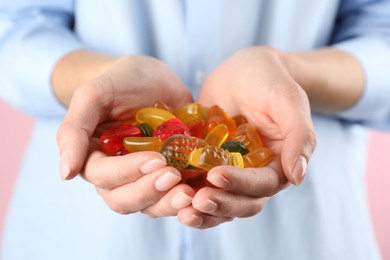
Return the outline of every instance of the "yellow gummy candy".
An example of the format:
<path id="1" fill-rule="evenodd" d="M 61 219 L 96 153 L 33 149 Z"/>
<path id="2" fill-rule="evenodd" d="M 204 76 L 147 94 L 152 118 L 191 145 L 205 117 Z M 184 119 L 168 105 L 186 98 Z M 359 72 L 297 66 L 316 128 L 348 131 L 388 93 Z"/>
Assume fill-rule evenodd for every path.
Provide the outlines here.
<path id="1" fill-rule="evenodd" d="M 128 152 L 149 151 L 159 151 L 162 143 L 161 139 L 156 137 L 125 137 L 123 141 L 123 145 L 124 145 Z"/>
<path id="2" fill-rule="evenodd" d="M 172 114 L 172 113 L 163 109 L 159 108 L 151 107 L 146 107 L 148 108 L 143 108 L 138 111 L 137 112 L 135 116 L 138 123 L 148 123 L 154 130 L 158 126 L 164 122 L 176 117 Z"/>

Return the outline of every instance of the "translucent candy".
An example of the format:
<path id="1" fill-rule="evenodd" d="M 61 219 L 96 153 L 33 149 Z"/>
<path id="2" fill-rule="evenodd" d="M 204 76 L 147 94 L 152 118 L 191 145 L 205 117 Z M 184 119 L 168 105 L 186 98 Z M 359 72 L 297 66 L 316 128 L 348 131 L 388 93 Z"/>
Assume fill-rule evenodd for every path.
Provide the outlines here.
<path id="1" fill-rule="evenodd" d="M 135 126 L 131 125 L 121 125 L 119 126 L 113 127 L 105 131 L 101 136 L 99 140 L 101 149 L 104 152 L 108 155 L 122 155 L 128 152 L 125 148 L 123 144 L 123 139 L 126 137 L 140 137 L 142 134 L 139 128 Z"/>
<path id="2" fill-rule="evenodd" d="M 240 142 L 239 142 L 235 140 L 231 140 L 227 142 L 222 144 L 221 147 L 222 148 L 230 152 L 237 152 L 244 156 L 245 155 L 249 153 L 249 151 L 245 146 L 245 145 Z"/>
<path id="3" fill-rule="evenodd" d="M 123 144 L 126 149 L 128 152 L 149 151 L 159 151 L 161 146 L 162 142 L 160 138 L 152 137 L 127 137 L 123 139 Z"/>
<path id="4" fill-rule="evenodd" d="M 219 124 L 210 131 L 205 138 L 205 141 L 211 146 L 216 146 L 220 147 L 223 142 L 225 141 L 229 134 L 229 131 L 226 125 L 224 124 Z"/>
<path id="5" fill-rule="evenodd" d="M 169 137 L 175 134 L 181 134 L 190 136 L 190 134 L 191 134 L 189 129 L 180 119 L 176 118 L 173 118 L 159 125 L 155 130 L 153 134 L 153 137 L 157 137 L 161 139 L 163 141 L 167 139 Z"/>
<path id="6" fill-rule="evenodd" d="M 150 137 L 152 136 L 154 131 L 152 127 L 147 123 L 141 123 L 141 124 L 137 126 L 141 131 L 143 137 Z"/>
<path id="7" fill-rule="evenodd" d="M 207 181 L 207 175 L 208 171 L 203 169 L 197 168 L 187 168 L 180 170 L 182 177 L 181 183 L 184 183 L 192 187 L 195 191 L 195 192 L 202 188 L 206 186 L 210 187 L 214 187 L 211 183 Z"/>
<path id="8" fill-rule="evenodd" d="M 252 151 L 258 147 L 259 147 L 263 146 L 262 141 L 255 127 L 248 123 L 238 126 L 235 132 L 232 137 L 232 140 L 234 140 L 238 141 L 242 143 L 247 147 L 249 151 Z"/>
<path id="9" fill-rule="evenodd" d="M 167 164 L 176 168 L 180 170 L 181 169 L 185 168 L 189 165 L 188 160 L 188 156 L 193 150 L 197 148 L 206 146 L 208 144 L 204 140 L 180 134 L 176 134 L 168 138 L 162 145 L 160 149 L 160 153 L 162 153 L 166 158 Z"/>
<path id="10" fill-rule="evenodd" d="M 236 129 L 236 124 L 234 120 L 222 109 L 219 106 L 215 105 L 208 109 L 208 117 L 209 131 L 214 127 L 219 124 L 225 124 L 228 128 L 230 133 L 233 133 Z"/>
<path id="11" fill-rule="evenodd" d="M 171 112 L 172 112 L 172 109 L 167 105 L 163 102 L 161 101 L 156 101 L 153 107 L 165 110 Z"/>
<path id="12" fill-rule="evenodd" d="M 145 107 L 147 108 L 143 108 L 138 111 L 137 112 L 135 116 L 138 123 L 147 123 L 154 129 L 158 128 L 156 127 L 158 126 L 164 122 L 176 117 L 170 112 L 159 108 L 149 107 Z"/>
<path id="13" fill-rule="evenodd" d="M 198 148 L 191 152 L 188 159 L 189 164 L 193 166 L 207 170 L 209 170 L 214 167 L 222 165 L 229 165 L 238 167 L 243 168 L 244 164 L 243 159 L 240 153 L 231 153 L 227 151 L 222 148 L 215 146 L 207 146 L 203 148 Z"/>
<path id="14" fill-rule="evenodd" d="M 262 167 L 269 163 L 272 160 L 273 156 L 271 150 L 265 147 L 259 147 L 254 150 L 244 156 L 243 155 L 244 166 L 247 167 Z"/>
<path id="15" fill-rule="evenodd" d="M 229 165 L 239 167 L 262 167 L 272 160 L 273 155 L 270 149 L 264 147 L 260 136 L 255 127 L 249 123 L 243 115 L 229 116 L 223 109 L 216 105 L 209 108 L 196 103 L 187 104 L 174 111 L 163 102 L 157 101 L 153 107 L 142 108 L 131 118 L 118 127 L 114 127 L 104 132 L 100 139 L 102 151 L 110 155 L 121 155 L 141 151 L 157 151 L 164 155 L 169 165 L 178 169 L 182 174 L 182 181 L 197 190 L 205 186 L 214 187 L 207 179 L 207 172 L 214 167 L 222 165 Z"/>
<path id="16" fill-rule="evenodd" d="M 208 132 L 208 126 L 205 121 L 201 120 L 189 124 L 188 127 L 190 131 L 191 135 L 192 136 L 193 136 L 204 139 Z"/>
<path id="17" fill-rule="evenodd" d="M 202 120 L 204 121 L 207 120 L 207 108 L 198 103 L 191 103 L 181 107 L 174 112 L 174 115 L 177 117 L 187 125 L 194 122 Z"/>
<path id="18" fill-rule="evenodd" d="M 235 122 L 237 127 L 240 125 L 247 123 L 248 123 L 248 122 L 245 116 L 244 116 L 240 114 L 237 115 L 232 118 Z"/>

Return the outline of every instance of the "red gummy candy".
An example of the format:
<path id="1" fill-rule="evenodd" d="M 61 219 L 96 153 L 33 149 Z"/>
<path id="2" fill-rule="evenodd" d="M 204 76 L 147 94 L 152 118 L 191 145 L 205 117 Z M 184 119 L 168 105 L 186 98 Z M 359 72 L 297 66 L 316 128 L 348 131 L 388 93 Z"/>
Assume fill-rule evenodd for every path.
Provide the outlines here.
<path id="1" fill-rule="evenodd" d="M 126 137 L 142 137 L 142 132 L 138 127 L 131 125 L 120 125 L 107 130 L 102 134 L 100 138 L 101 150 L 108 155 L 123 155 L 129 153 L 126 149 L 123 144 L 123 139 Z"/>
<path id="2" fill-rule="evenodd" d="M 181 134 L 191 136 L 189 128 L 179 119 L 177 118 L 173 118 L 163 123 L 156 128 L 153 134 L 153 137 L 157 137 L 161 139 L 163 141 L 167 139 L 169 137 L 176 134 Z"/>
<path id="3" fill-rule="evenodd" d="M 207 134 L 208 130 L 208 126 L 205 121 L 201 120 L 192 123 L 188 125 L 188 127 L 190 130 L 191 136 L 193 136 L 204 139 Z"/>

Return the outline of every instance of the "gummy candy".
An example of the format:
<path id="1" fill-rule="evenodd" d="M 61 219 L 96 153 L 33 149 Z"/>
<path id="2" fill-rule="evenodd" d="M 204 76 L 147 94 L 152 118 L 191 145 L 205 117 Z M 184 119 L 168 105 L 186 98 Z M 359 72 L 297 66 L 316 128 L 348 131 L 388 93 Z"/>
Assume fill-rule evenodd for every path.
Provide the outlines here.
<path id="1" fill-rule="evenodd" d="M 221 149 L 222 148 L 230 152 L 237 152 L 244 156 L 245 155 L 249 153 L 249 151 L 244 144 L 235 140 L 231 140 L 221 145 Z"/>
<path id="2" fill-rule="evenodd" d="M 228 128 L 230 133 L 233 133 L 236 129 L 236 124 L 234 120 L 223 110 L 217 105 L 214 105 L 208 109 L 208 117 L 209 127 L 209 131 L 217 125 L 220 124 L 225 124 Z"/>
<path id="3" fill-rule="evenodd" d="M 161 139 L 156 137 L 127 137 L 123 139 L 123 144 L 126 149 L 128 152 L 147 151 L 159 151 L 160 148 L 162 143 Z"/>
<path id="4" fill-rule="evenodd" d="M 159 125 L 155 130 L 153 134 L 153 137 L 158 137 L 163 141 L 169 137 L 175 134 L 179 134 L 190 135 L 190 131 L 188 127 L 182 122 L 177 118 L 173 118 Z"/>
<path id="5" fill-rule="evenodd" d="M 172 112 L 172 110 L 169 106 L 164 103 L 160 101 L 156 101 L 153 107 L 165 110 L 171 112 Z"/>
<path id="6" fill-rule="evenodd" d="M 159 108 L 147 107 L 148 108 L 143 108 L 137 111 L 136 115 L 135 116 L 138 123 L 148 123 L 154 130 L 158 126 L 164 122 L 176 117 L 170 112 Z"/>
<path id="7" fill-rule="evenodd" d="M 214 146 L 221 146 L 221 144 L 225 141 L 229 134 L 229 131 L 226 125 L 224 124 L 219 124 L 211 130 L 207 135 L 205 138 L 205 140 L 209 145 Z"/>
<path id="8" fill-rule="evenodd" d="M 272 154 L 271 150 L 265 147 L 259 147 L 254 150 L 243 156 L 244 166 L 247 167 L 262 167 L 264 166 L 272 160 Z"/>
<path id="9" fill-rule="evenodd" d="M 154 131 L 152 127 L 147 123 L 141 123 L 138 127 L 141 131 L 143 137 L 150 137 L 152 136 Z"/>
<path id="10" fill-rule="evenodd" d="M 198 103 L 191 103 L 186 105 L 185 105 L 175 111 L 174 114 L 177 117 L 183 122 L 187 125 L 194 122 L 202 120 L 202 121 L 207 120 L 207 108 Z"/>
<path id="11" fill-rule="evenodd" d="M 248 123 L 248 122 L 245 116 L 244 116 L 240 114 L 237 115 L 232 118 L 235 122 L 237 127 L 240 125 L 247 123 Z"/>
<path id="12" fill-rule="evenodd" d="M 109 155 L 121 155 L 141 151 L 154 151 L 159 152 L 165 156 L 168 165 L 177 168 L 182 174 L 182 181 L 197 190 L 205 186 L 214 187 L 207 179 L 207 172 L 214 167 L 221 165 L 229 165 L 239 167 L 262 167 L 271 161 L 273 157 L 271 150 L 263 146 L 261 138 L 255 127 L 249 123 L 245 116 L 241 115 L 230 117 L 223 109 L 216 105 L 209 108 L 197 103 L 188 104 L 174 110 L 162 102 L 156 101 L 153 107 L 146 107 L 137 111 L 134 117 L 129 118 L 119 126 L 106 130 L 100 138 L 101 150 Z"/>
<path id="13" fill-rule="evenodd" d="M 234 140 L 238 141 L 242 143 L 247 147 L 250 152 L 258 147 L 259 147 L 263 146 L 262 141 L 257 131 L 251 124 L 247 123 L 246 123 L 237 127 L 237 128 L 235 132 L 232 137 L 232 140 Z"/>
<path id="14" fill-rule="evenodd" d="M 207 170 L 209 170 L 214 167 L 221 165 L 229 165 L 236 166 L 242 168 L 244 167 L 243 159 L 240 153 L 231 153 L 227 151 L 222 148 L 215 146 L 207 146 L 202 148 L 198 148 L 191 152 L 188 159 L 189 164 L 193 166 Z"/>
<path id="15" fill-rule="evenodd" d="M 105 131 L 101 136 L 99 140 L 100 142 L 101 150 L 108 155 L 123 155 L 128 152 L 123 145 L 123 139 L 126 137 L 138 137 L 142 136 L 140 129 L 132 125 L 118 125 L 120 126 L 113 127 Z"/>
<path id="16" fill-rule="evenodd" d="M 180 170 L 182 177 L 181 183 L 184 183 L 192 187 L 195 191 L 195 192 L 202 188 L 206 186 L 210 187 L 214 187 L 207 179 L 207 172 L 209 171 L 199 168 L 187 168 Z"/>
<path id="17" fill-rule="evenodd" d="M 188 161 L 188 157 L 191 152 L 192 151 L 197 148 L 206 146 L 208 144 L 204 140 L 193 137 L 180 134 L 175 134 L 168 138 L 162 145 L 160 149 L 160 153 L 162 153 L 166 158 L 167 164 L 176 168 L 180 170 L 181 169 L 185 168 L 189 165 Z"/>
<path id="18" fill-rule="evenodd" d="M 188 127 L 190 131 L 191 135 L 196 137 L 204 139 L 208 132 L 208 126 L 205 121 L 201 120 L 189 124 Z"/>

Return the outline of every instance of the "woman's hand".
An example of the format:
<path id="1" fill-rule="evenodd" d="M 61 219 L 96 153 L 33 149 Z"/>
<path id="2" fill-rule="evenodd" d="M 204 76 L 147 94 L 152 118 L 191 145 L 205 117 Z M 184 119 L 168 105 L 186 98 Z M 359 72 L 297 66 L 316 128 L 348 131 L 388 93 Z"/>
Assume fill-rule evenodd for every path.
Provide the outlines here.
<path id="1" fill-rule="evenodd" d="M 178 209 L 190 204 L 194 191 L 188 186 L 183 184 L 177 185 L 181 179 L 180 173 L 175 169 L 166 165 L 165 157 L 156 152 L 142 152 L 113 157 L 107 156 L 99 150 L 98 137 L 107 126 L 131 118 L 140 107 L 152 106 L 155 101 L 159 100 L 174 108 L 181 106 L 192 101 L 190 93 L 181 81 L 161 62 L 153 58 L 142 56 L 130 56 L 121 58 L 98 59 L 99 69 L 106 68 L 102 73 L 91 73 L 91 66 L 86 66 L 88 73 L 75 70 L 75 78 L 88 74 L 89 80 L 77 87 L 73 92 L 68 90 L 75 86 L 69 83 L 69 88 L 62 83 L 54 84 L 54 89 L 61 101 L 66 104 L 70 100 L 69 109 L 58 131 L 57 141 L 60 152 L 60 170 L 63 180 L 70 180 L 79 174 L 88 181 L 94 184 L 109 206 L 116 212 L 125 214 L 142 211 L 152 216 L 176 215 Z M 59 69 L 64 68 L 64 73 L 55 72 L 53 76 L 70 74 L 66 64 L 59 64 Z M 69 57 L 63 62 L 80 59 Z M 53 82 L 65 82 L 54 78 Z M 81 55 L 94 55 L 89 53 Z M 93 56 L 91 60 L 96 61 Z"/>
<path id="2" fill-rule="evenodd" d="M 309 101 L 305 92 L 292 76 L 281 52 L 265 47 L 255 47 L 240 51 L 225 62 L 206 78 L 199 96 L 199 102 L 207 106 L 217 104 L 231 115 L 242 114 L 258 129 L 266 146 L 272 150 L 274 158 L 265 168 L 246 168 L 242 169 L 224 166 L 214 168 L 209 171 L 207 179 L 219 189 L 206 187 L 196 193 L 191 206 L 179 211 L 178 217 L 181 222 L 187 225 L 200 228 L 212 227 L 236 217 L 248 217 L 257 214 L 264 206 L 268 197 L 287 187 L 289 182 L 297 185 L 301 183 L 304 177 L 309 159 L 315 149 L 316 139 L 311 118 Z"/>

